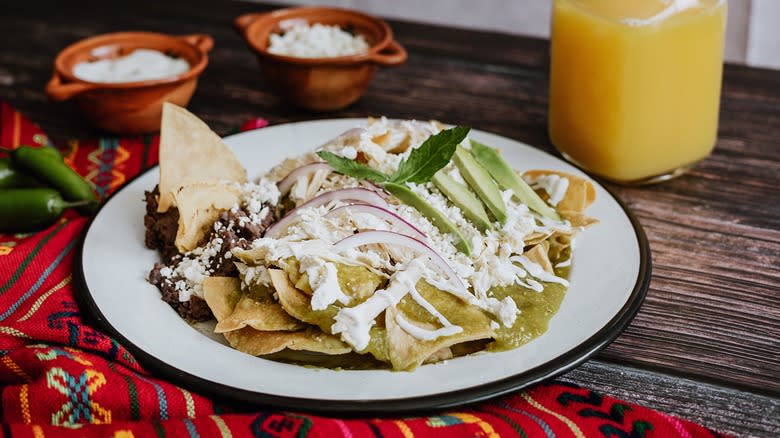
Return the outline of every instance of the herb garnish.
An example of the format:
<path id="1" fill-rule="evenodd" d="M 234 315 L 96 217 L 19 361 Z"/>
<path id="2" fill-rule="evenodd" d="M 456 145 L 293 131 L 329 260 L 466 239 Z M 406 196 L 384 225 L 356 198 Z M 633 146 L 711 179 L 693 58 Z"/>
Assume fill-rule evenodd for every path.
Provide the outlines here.
<path id="1" fill-rule="evenodd" d="M 458 145 L 464 140 L 471 128 L 463 126 L 459 126 L 439 132 L 429 137 L 417 148 L 412 151 L 409 156 L 400 162 L 396 171 L 389 176 L 365 164 L 339 156 L 331 152 L 325 151 L 320 151 L 316 154 L 326 161 L 336 172 L 359 179 L 368 180 L 381 185 L 388 183 L 402 184 L 408 182 L 419 184 L 430 181 L 434 174 L 449 163 Z"/>
<path id="2" fill-rule="evenodd" d="M 328 151 L 318 151 L 317 155 L 326 160 L 331 167 L 337 172 L 349 176 L 359 179 L 368 180 L 377 183 L 384 183 L 389 182 L 390 178 L 385 174 L 367 165 L 351 159 L 340 156 Z"/>

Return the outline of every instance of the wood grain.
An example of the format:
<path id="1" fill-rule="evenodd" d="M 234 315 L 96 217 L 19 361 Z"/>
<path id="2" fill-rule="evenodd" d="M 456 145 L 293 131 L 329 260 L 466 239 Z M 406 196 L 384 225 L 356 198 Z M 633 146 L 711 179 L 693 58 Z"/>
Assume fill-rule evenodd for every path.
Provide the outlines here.
<path id="1" fill-rule="evenodd" d="M 774 437 L 780 430 L 780 399 L 768 397 L 708 384 L 684 378 L 671 377 L 666 374 L 639 369 L 593 359 L 560 379 L 582 385 L 602 393 L 627 401 L 650 407 L 665 413 L 696 422 L 723 433 L 744 437 Z"/>
<path id="2" fill-rule="evenodd" d="M 719 139 L 715 153 L 684 177 L 657 186 L 634 188 L 610 186 L 632 208 L 646 230 L 653 253 L 653 277 L 646 302 L 631 326 L 599 356 L 610 363 L 654 369 L 667 376 L 678 375 L 771 396 L 755 399 L 766 409 L 778 407 L 765 403 L 780 393 L 780 195 L 780 72 L 729 65 L 725 68 Z M 228 134 L 244 120 L 261 115 L 274 123 L 322 118 L 376 115 L 423 119 L 434 118 L 453 123 L 467 124 L 553 151 L 546 132 L 548 43 L 542 40 L 392 21 L 398 39 L 410 52 L 409 62 L 401 68 L 380 70 L 365 96 L 355 105 L 341 112 L 322 114 L 302 112 L 279 100 L 263 79 L 252 56 L 230 24 L 234 16 L 266 7 L 246 3 L 197 0 L 185 2 L 136 2 L 125 4 L 120 14 L 101 3 L 68 2 L 68 8 L 57 7 L 57 2 L 16 1 L 0 17 L 0 29 L 5 43 L 0 46 L 0 98 L 7 100 L 56 137 L 97 136 L 70 104 L 47 103 L 42 91 L 56 53 L 65 45 L 87 36 L 115 30 L 140 29 L 179 33 L 207 32 L 214 37 L 216 46 L 190 107 L 221 134 Z M 599 383 L 620 394 L 646 393 L 662 389 L 657 382 L 643 380 L 641 372 L 631 379 Z M 585 368 L 572 374 L 579 380 L 597 379 Z M 768 429 L 748 429 L 744 420 L 745 429 L 723 429 L 754 434 Z M 678 394 L 677 401 L 690 400 L 689 394 Z M 667 393 L 670 407 L 675 396 Z"/>

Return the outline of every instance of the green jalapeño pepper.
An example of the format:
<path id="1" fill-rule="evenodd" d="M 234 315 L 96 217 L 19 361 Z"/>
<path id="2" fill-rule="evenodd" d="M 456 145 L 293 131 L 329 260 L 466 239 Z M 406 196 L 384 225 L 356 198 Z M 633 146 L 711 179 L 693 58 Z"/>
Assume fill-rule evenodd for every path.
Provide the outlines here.
<path id="1" fill-rule="evenodd" d="M 80 203 L 79 211 L 85 214 L 92 214 L 97 210 L 99 201 L 90 184 L 59 158 L 59 153 L 51 148 L 39 148 L 27 146 L 23 146 L 11 151 L 12 163 L 16 168 L 21 169 L 60 192 L 65 200 Z M 53 156 L 52 151 L 57 155 Z"/>
<path id="2" fill-rule="evenodd" d="M 57 221 L 65 208 L 81 206 L 88 201 L 72 202 L 66 202 L 56 190 L 49 188 L 15 188 L 13 189 L 0 189 L 0 232 L 11 232 L 16 233 L 36 231 L 46 228 Z"/>
<path id="3" fill-rule="evenodd" d="M 12 164 L 10 158 L 0 158 L 0 189 L 9 188 L 34 187 L 42 185 L 37 180 L 17 170 Z"/>

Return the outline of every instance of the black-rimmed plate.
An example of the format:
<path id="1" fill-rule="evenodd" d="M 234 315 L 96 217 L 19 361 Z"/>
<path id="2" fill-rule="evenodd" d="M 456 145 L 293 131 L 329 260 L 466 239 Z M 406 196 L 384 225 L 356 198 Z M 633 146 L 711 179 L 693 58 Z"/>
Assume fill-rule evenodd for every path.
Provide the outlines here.
<path id="1" fill-rule="evenodd" d="M 158 172 L 155 168 L 128 183 L 106 202 L 86 231 L 79 258 L 81 279 L 80 301 L 85 310 L 124 345 L 151 371 L 204 394 L 285 408 L 334 412 L 396 412 L 449 407 L 507 393 L 570 370 L 610 343 L 629 324 L 642 302 L 650 279 L 650 253 L 643 231 L 635 218 L 620 201 L 596 181 L 597 199 L 587 213 L 601 221 L 576 237 L 569 291 L 545 334 L 516 350 L 476 354 L 418 368 L 415 372 L 394 372 L 382 370 L 337 371 L 286 364 L 247 355 L 227 346 L 221 336 L 210 334 L 208 324 L 193 327 L 185 322 L 161 299 L 158 290 L 144 279 L 159 255 L 144 246 L 144 190 L 150 190 L 158 183 Z M 363 124 L 363 120 L 345 119 L 287 124 L 234 135 L 225 139 L 252 177 L 258 176 L 285 158 L 307 152 L 348 129 Z M 584 176 L 583 172 L 555 157 L 514 140 L 475 130 L 469 136 L 500 149 L 515 169 L 555 169 Z"/>

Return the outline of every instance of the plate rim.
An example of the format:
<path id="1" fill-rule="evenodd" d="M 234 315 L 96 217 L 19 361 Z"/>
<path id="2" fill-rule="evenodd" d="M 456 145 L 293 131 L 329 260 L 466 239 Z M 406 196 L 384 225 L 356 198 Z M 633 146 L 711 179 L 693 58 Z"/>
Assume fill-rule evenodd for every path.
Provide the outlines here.
<path id="1" fill-rule="evenodd" d="M 522 389 L 560 375 L 577 367 L 592 357 L 616 339 L 632 321 L 644 302 L 650 282 L 652 269 L 651 251 L 645 232 L 635 215 L 621 199 L 598 178 L 589 174 L 590 179 L 601 187 L 619 205 L 631 224 L 639 247 L 639 267 L 633 289 L 624 304 L 613 317 L 596 332 L 573 348 L 529 370 L 498 380 L 456 390 L 419 396 L 392 399 L 338 400 L 284 396 L 237 388 L 186 372 L 151 355 L 122 335 L 104 316 L 87 287 L 82 257 L 87 235 L 94 221 L 112 198 L 124 190 L 137 179 L 159 168 L 157 164 L 137 174 L 107 198 L 85 226 L 80 236 L 74 257 L 74 295 L 86 322 L 91 322 L 126 348 L 144 369 L 152 374 L 211 398 L 228 403 L 238 401 L 255 405 L 317 413 L 360 416 L 375 414 L 401 414 L 450 408 L 476 403 Z M 544 150 L 528 145 L 549 156 L 569 164 L 573 164 Z M 322 122 L 326 120 L 314 120 L 274 125 L 281 126 L 312 122 Z M 509 137 L 501 136 L 512 141 L 527 144 Z M 327 121 L 351 120 L 335 118 Z"/>

